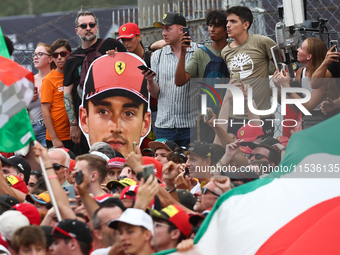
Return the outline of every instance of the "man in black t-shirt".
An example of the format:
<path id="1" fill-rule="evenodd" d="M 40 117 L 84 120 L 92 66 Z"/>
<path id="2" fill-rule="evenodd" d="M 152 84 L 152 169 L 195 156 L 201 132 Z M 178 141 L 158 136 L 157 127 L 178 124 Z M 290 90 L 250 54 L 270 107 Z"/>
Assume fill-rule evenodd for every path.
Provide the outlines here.
<path id="1" fill-rule="evenodd" d="M 80 54 L 85 54 L 85 50 L 90 47 L 94 49 L 100 44 L 103 39 L 97 37 L 98 30 L 97 19 L 93 12 L 86 11 L 82 12 L 79 12 L 75 21 L 76 29 L 75 27 L 76 34 L 81 38 L 82 45 L 73 52 L 66 63 L 63 83 L 64 87 L 64 100 L 65 106 L 70 123 L 70 137 L 73 142 L 80 145 L 74 153 L 79 154 L 88 153 L 88 145 L 82 134 L 78 124 L 79 107 L 81 103 L 82 89 L 79 85 L 82 65 L 85 57 L 80 56 L 72 57 L 73 55 Z M 126 52 L 125 47 L 119 42 L 112 38 L 107 38 L 98 50 L 103 56 L 109 50 L 116 49 L 120 52 Z"/>

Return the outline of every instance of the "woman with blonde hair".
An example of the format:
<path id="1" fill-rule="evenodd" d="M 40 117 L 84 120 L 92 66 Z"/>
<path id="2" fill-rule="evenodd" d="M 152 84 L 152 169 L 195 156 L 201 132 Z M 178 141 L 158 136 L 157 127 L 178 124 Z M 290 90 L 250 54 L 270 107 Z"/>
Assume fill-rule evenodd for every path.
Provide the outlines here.
<path id="1" fill-rule="evenodd" d="M 290 83 L 287 75 L 282 69 L 280 73 L 276 71 L 274 74 L 275 81 L 274 82 L 277 87 L 279 87 L 279 95 L 280 93 L 280 87 L 301 87 L 310 91 L 311 93 L 311 97 L 309 101 L 302 104 L 312 115 L 308 116 L 306 115 L 302 117 L 302 129 L 309 127 L 317 123 L 322 121 L 326 118 L 321 111 L 320 105 L 323 100 L 328 97 L 334 100 L 339 97 L 339 93 L 334 83 L 328 83 L 317 89 L 312 89 L 310 84 L 313 73 L 314 73 L 324 60 L 328 50 L 326 44 L 319 38 L 307 38 L 298 49 L 297 60 L 305 66 L 297 70 L 295 81 Z M 296 93 L 286 93 L 288 99 L 299 99 L 304 97 Z M 298 112 L 299 110 L 295 105 L 290 107 L 295 111 Z"/>
<path id="2" fill-rule="evenodd" d="M 39 42 L 32 56 L 34 65 L 38 69 L 38 73 L 34 75 L 35 92 L 31 102 L 28 106 L 28 111 L 31 122 L 37 141 L 46 147 L 46 127 L 42 116 L 40 96 L 41 89 L 41 85 L 44 78 L 55 66 L 52 60 L 51 56 L 52 52 L 51 49 L 51 45 L 41 42 Z"/>

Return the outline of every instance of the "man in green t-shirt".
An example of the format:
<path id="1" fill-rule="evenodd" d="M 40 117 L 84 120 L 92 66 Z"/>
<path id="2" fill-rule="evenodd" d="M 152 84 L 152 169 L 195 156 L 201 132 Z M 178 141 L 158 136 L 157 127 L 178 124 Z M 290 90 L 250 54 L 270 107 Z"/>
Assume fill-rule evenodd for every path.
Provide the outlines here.
<path id="1" fill-rule="evenodd" d="M 269 85 L 269 62 L 272 58 L 270 48 L 277 44 L 273 40 L 265 36 L 256 34 L 249 34 L 248 31 L 252 23 L 253 19 L 252 11 L 248 8 L 243 6 L 234 6 L 226 10 L 227 22 L 227 32 L 229 37 L 234 39 L 231 43 L 227 44 L 222 51 L 222 56 L 228 67 L 231 76 L 235 73 L 240 73 L 240 78 L 245 84 L 249 84 L 253 90 L 253 97 L 255 101 L 257 109 L 262 110 L 266 110 L 271 108 L 270 100 L 271 92 Z M 261 119 L 265 122 L 262 127 L 265 135 L 273 136 L 274 132 L 274 128 L 271 121 L 265 121 L 265 119 L 269 119 L 273 117 L 272 115 L 260 115 Z M 229 117 L 235 121 L 241 123 L 245 120 L 247 123 L 247 107 L 245 107 L 245 115 L 233 115 L 233 105 L 231 102 L 230 107 Z M 244 124 L 240 124 L 238 128 L 242 126 Z M 219 118 L 223 118 L 223 116 L 219 116 Z"/>
<path id="2" fill-rule="evenodd" d="M 185 64 L 185 55 L 187 47 L 189 47 L 185 42 L 187 38 L 183 36 L 181 47 L 181 53 L 177 67 L 175 77 L 175 84 L 178 86 L 182 86 L 192 78 L 203 78 L 205 72 L 206 66 L 210 61 L 210 57 L 207 52 L 200 48 L 195 51 L 186 67 Z M 206 47 L 210 51 L 217 56 L 221 56 L 221 51 L 227 44 L 226 38 L 227 40 L 226 20 L 225 11 L 221 10 L 208 10 L 206 16 L 206 21 L 210 38 L 213 42 L 211 44 L 207 44 Z"/>

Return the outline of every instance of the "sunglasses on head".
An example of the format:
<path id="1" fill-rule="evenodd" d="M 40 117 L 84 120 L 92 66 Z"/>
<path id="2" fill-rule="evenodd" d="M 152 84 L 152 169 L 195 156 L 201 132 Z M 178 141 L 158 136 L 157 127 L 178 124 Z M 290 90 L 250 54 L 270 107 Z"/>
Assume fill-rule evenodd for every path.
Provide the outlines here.
<path id="1" fill-rule="evenodd" d="M 68 51 L 60 51 L 62 52 L 58 52 L 52 53 L 52 57 L 54 58 L 58 58 L 59 54 L 61 57 L 66 57 L 68 53 L 72 53 Z"/>
<path id="2" fill-rule="evenodd" d="M 268 159 L 269 161 L 269 158 L 268 157 L 261 154 L 254 154 L 250 153 L 252 154 L 248 154 L 247 158 L 248 156 L 248 159 L 251 159 L 254 155 L 255 157 L 256 160 L 261 160 L 262 157 L 264 157 Z"/>
<path id="3" fill-rule="evenodd" d="M 200 190 L 202 190 L 202 194 L 206 194 L 207 192 L 208 191 L 214 195 L 218 197 L 219 197 L 221 196 L 216 193 L 212 191 L 205 187 L 204 187 Z"/>
<path id="4" fill-rule="evenodd" d="M 54 170 L 58 171 L 59 170 L 60 170 L 61 167 L 67 168 L 68 167 L 55 163 L 53 165 L 52 163 Z"/>
<path id="5" fill-rule="evenodd" d="M 88 25 L 90 28 L 94 28 L 96 25 L 96 23 L 92 22 L 88 23 L 90 24 L 83 23 L 77 26 L 83 29 L 86 29 Z"/>

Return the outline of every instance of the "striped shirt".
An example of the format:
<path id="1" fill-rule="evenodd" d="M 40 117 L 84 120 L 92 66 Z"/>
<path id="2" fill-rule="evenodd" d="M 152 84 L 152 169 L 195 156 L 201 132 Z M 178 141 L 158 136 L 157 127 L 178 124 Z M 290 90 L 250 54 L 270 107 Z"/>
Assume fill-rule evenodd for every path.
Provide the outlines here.
<path id="1" fill-rule="evenodd" d="M 154 52 L 151 58 L 151 69 L 157 74 L 154 79 L 159 86 L 160 90 L 158 98 L 158 108 L 155 126 L 159 128 L 190 128 L 196 126 L 196 120 L 198 116 L 198 112 L 193 105 L 197 105 L 197 98 L 194 96 L 197 95 L 197 91 L 194 87 L 194 83 L 190 84 L 190 81 L 180 87 L 175 85 L 175 75 L 178 62 L 178 58 L 173 52 L 170 45 L 168 45 L 163 48 Z M 196 43 L 191 43 L 192 48 L 187 48 L 185 59 L 185 65 L 187 65 L 193 53 L 198 47 Z"/>

